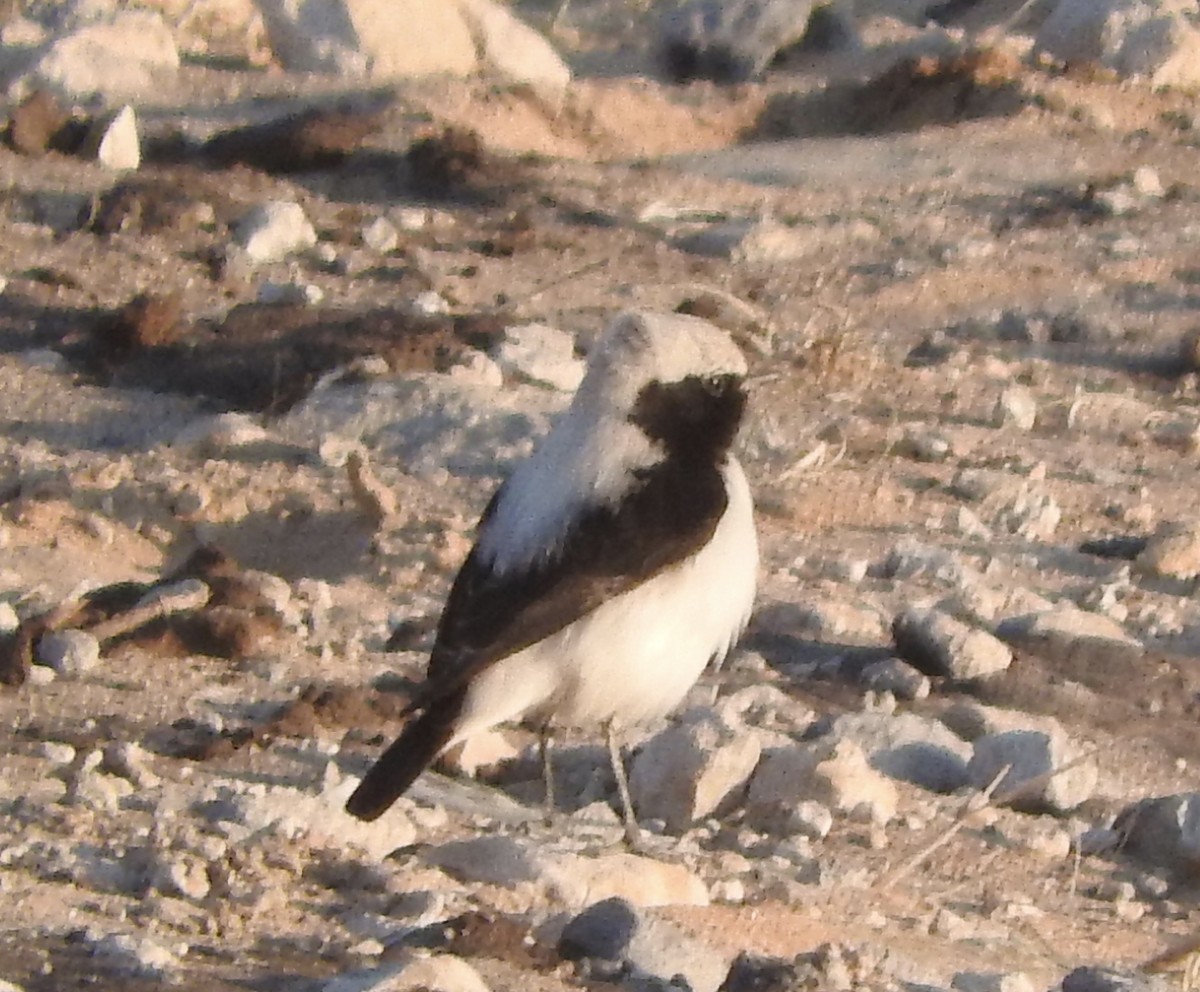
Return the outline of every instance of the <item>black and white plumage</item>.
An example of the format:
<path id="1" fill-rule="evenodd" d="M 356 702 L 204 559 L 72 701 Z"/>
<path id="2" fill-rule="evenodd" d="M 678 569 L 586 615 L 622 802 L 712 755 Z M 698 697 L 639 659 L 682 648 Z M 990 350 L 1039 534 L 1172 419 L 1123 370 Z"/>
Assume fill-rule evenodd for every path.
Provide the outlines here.
<path id="1" fill-rule="evenodd" d="M 723 658 L 745 628 L 754 598 L 758 556 L 750 490 L 742 469 L 730 452 L 745 406 L 745 358 L 726 334 L 706 321 L 682 315 L 632 312 L 620 315 L 597 340 L 576 397 L 552 430 L 501 486 L 483 513 L 475 545 L 455 580 L 439 624 L 425 680 L 409 710 L 416 714 L 368 772 L 347 803 L 347 811 L 367 821 L 381 815 L 439 753 L 472 734 L 504 722 L 522 720 L 538 728 L 602 726 L 612 732 L 661 717 L 677 706 L 711 660 Z M 631 819 L 623 772 L 614 758 L 628 825 Z"/>

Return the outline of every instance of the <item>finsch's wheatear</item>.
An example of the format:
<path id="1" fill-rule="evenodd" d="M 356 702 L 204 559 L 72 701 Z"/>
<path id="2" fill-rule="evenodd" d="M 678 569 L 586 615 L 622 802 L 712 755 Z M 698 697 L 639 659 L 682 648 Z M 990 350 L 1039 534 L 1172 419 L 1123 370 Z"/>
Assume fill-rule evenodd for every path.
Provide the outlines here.
<path id="1" fill-rule="evenodd" d="M 727 334 L 704 320 L 683 315 L 632 312 L 619 315 L 595 343 L 576 397 L 551 431 L 500 487 L 483 513 L 475 544 L 456 578 L 441 617 L 425 680 L 409 708 L 411 717 L 398 738 L 372 766 L 346 804 L 348 812 L 367 821 L 380 816 L 442 751 L 485 728 L 520 719 L 545 734 L 557 727 L 605 727 L 627 828 L 636 831 L 616 735 L 623 728 L 661 718 L 677 706 L 711 660 L 721 661 L 747 624 L 754 597 L 758 557 L 750 489 L 731 448 L 745 407 L 745 358 Z M 548 796 L 552 783 L 545 751 Z"/>

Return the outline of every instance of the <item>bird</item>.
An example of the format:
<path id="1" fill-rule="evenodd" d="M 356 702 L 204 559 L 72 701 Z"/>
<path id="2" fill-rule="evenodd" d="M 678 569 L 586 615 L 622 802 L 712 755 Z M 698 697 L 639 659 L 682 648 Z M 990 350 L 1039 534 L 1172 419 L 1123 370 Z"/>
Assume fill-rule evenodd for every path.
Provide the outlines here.
<path id="1" fill-rule="evenodd" d="M 663 718 L 678 706 L 710 663 L 720 664 L 747 626 L 755 596 L 759 555 L 752 496 L 745 472 L 731 451 L 747 404 L 745 356 L 727 333 L 704 319 L 684 314 L 634 310 L 618 314 L 594 341 L 576 394 L 555 425 L 497 489 L 481 516 L 473 545 L 452 585 L 439 620 L 425 676 L 403 714 L 408 718 L 398 737 L 370 767 L 345 804 L 348 813 L 367 822 L 381 816 L 441 753 L 474 734 L 503 723 L 522 722 L 540 732 L 548 813 L 553 809 L 553 778 L 548 747 L 553 731 L 570 728 L 604 729 L 628 839 L 639 836 L 618 741 L 629 729 Z"/>

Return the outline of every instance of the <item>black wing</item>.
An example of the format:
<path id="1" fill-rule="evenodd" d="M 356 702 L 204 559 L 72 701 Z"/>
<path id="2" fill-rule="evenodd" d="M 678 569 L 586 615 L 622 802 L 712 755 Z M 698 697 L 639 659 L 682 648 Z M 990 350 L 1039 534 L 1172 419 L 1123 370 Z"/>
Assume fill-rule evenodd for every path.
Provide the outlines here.
<path id="1" fill-rule="evenodd" d="M 533 563 L 526 570 L 497 576 L 479 560 L 477 546 L 466 560 L 452 588 L 440 622 L 424 689 L 415 705 L 422 706 L 453 693 L 484 668 L 559 631 L 604 603 L 691 556 L 709 541 L 727 506 L 727 494 L 722 474 L 714 464 L 669 458 L 638 475 L 636 488 L 617 505 L 587 510 L 566 534 L 557 557 Z M 485 525 L 504 489 L 500 489 L 483 515 Z"/>

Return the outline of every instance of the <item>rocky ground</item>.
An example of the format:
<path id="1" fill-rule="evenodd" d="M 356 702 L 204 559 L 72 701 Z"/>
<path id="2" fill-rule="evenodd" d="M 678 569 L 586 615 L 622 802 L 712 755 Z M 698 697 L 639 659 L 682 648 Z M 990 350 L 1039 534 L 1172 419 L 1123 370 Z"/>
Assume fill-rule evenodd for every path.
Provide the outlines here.
<path id="1" fill-rule="evenodd" d="M 1185 980 L 1200 870 L 1200 618 L 1194 473 L 1200 448 L 1197 127 L 1194 99 L 1091 73 L 1032 67 L 1002 51 L 900 69 L 864 87 L 862 68 L 913 36 L 893 23 L 864 28 L 867 48 L 851 57 L 807 51 L 751 85 L 666 84 L 650 77 L 642 7 L 575 1 L 554 35 L 581 71 L 560 114 L 483 82 L 417 82 L 370 94 L 229 59 L 193 59 L 158 97 L 139 106 L 145 162 L 121 176 L 72 154 L 0 151 L 0 423 L 0 987 L 47 991 L 94 984 L 207 989 L 936 989 L 1146 988 Z M 624 851 L 602 747 L 588 738 L 560 743 L 560 815 L 546 825 L 533 738 L 516 728 L 476 744 L 368 827 L 340 811 L 356 777 L 395 730 L 409 678 L 420 673 L 441 602 L 490 490 L 568 399 L 582 348 L 618 309 L 686 307 L 730 328 L 751 355 L 753 409 L 740 446 L 757 498 L 764 563 L 758 609 L 741 651 L 697 689 L 685 713 L 628 744 L 646 835 L 638 852 Z M 278 161 L 306 154 L 292 131 L 201 144 L 226 130 L 348 100 L 351 113 L 330 119 L 342 157 L 282 175 Z M 528 3 L 527 17 L 548 29 L 558 5 Z"/>

